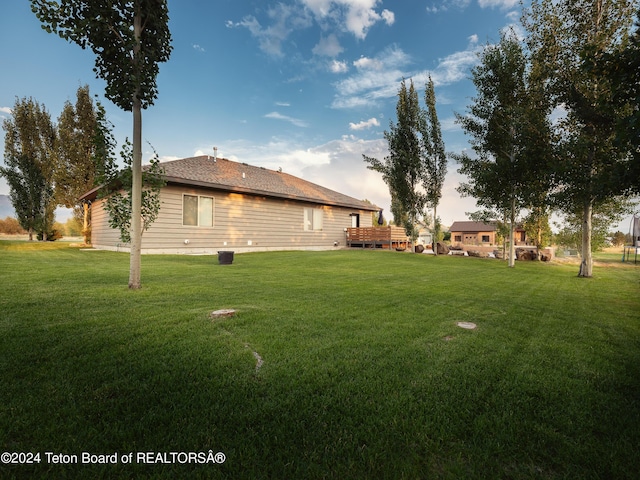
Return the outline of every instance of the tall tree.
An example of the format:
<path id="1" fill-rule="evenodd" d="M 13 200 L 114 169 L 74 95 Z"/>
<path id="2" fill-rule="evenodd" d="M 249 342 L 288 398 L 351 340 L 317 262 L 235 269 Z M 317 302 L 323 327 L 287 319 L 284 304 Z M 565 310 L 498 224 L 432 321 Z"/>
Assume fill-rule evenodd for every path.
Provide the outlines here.
<path id="1" fill-rule="evenodd" d="M 157 75 L 159 71 L 159 63 L 167 61 L 171 52 L 171 37 L 168 27 L 168 9 L 166 0 L 115 0 L 108 2 L 88 2 L 84 0 L 31 0 L 32 9 L 42 23 L 44 29 L 84 48 L 90 47 L 96 56 L 94 72 L 107 83 L 105 95 L 119 107 L 133 113 L 132 209 L 131 228 L 131 251 L 129 288 L 136 289 L 141 288 L 142 176 L 142 120 L 141 111 L 151 105 L 157 97 Z"/>
<path id="2" fill-rule="evenodd" d="M 94 187 L 96 175 L 96 152 L 97 112 L 89 92 L 89 87 L 85 85 L 77 89 L 75 106 L 68 100 L 65 104 L 57 123 L 58 139 L 57 166 L 55 174 L 56 186 L 56 198 L 58 203 L 68 208 L 73 208 L 75 219 L 82 221 L 85 213 L 79 202 L 79 197 Z"/>
<path id="3" fill-rule="evenodd" d="M 595 252 L 605 247 L 610 234 L 611 227 L 622 220 L 631 211 L 637 208 L 637 203 L 623 197 L 614 197 L 609 200 L 599 203 L 594 210 L 592 221 L 592 232 L 591 251 Z M 556 223 L 556 227 L 559 227 L 559 233 L 554 236 L 557 244 L 580 249 L 582 241 L 582 230 L 584 224 L 582 220 L 582 211 L 578 208 L 576 212 L 565 214 L 562 223 Z"/>
<path id="4" fill-rule="evenodd" d="M 595 72 L 601 72 L 609 78 L 612 83 L 613 100 L 620 114 L 617 116 L 616 135 L 617 144 L 629 150 L 628 164 L 622 164 L 620 175 L 623 184 L 636 194 L 640 194 L 640 8 L 636 15 L 635 31 L 627 45 L 620 45 L 620 49 L 608 55 L 608 61 L 594 65 Z"/>
<path id="5" fill-rule="evenodd" d="M 534 207 L 523 220 L 523 224 L 527 237 L 534 240 L 538 252 L 543 248 L 551 244 L 552 232 L 549 223 L 549 217 L 548 210 L 543 207 Z"/>
<path id="6" fill-rule="evenodd" d="M 56 159 L 56 133 L 49 114 L 44 107 L 31 98 L 17 99 L 12 112 L 12 117 L 2 122 L 5 132 L 5 167 L 0 167 L 0 174 L 6 178 L 11 189 L 11 199 L 21 225 L 29 232 L 29 239 L 33 240 L 33 232 L 41 233 L 44 241 L 52 230 L 56 203 L 54 197 L 54 178 Z"/>
<path id="7" fill-rule="evenodd" d="M 426 171 L 423 177 L 423 187 L 426 193 L 426 203 L 428 207 L 433 208 L 433 214 L 434 228 L 433 235 L 434 241 L 433 252 L 437 256 L 437 249 L 435 244 L 438 240 L 440 232 L 441 223 L 437 213 L 437 207 L 440 201 L 442 194 L 442 189 L 447 171 L 447 156 L 445 151 L 445 147 L 441 132 L 441 126 L 437 115 L 436 106 L 436 100 L 433 81 L 430 76 L 425 89 L 426 116 L 425 129 L 421 137 L 425 143 L 426 159 Z"/>
<path id="8" fill-rule="evenodd" d="M 633 20 L 633 0 L 534 0 L 523 20 L 528 33 L 527 43 L 534 59 L 541 67 L 541 73 L 548 86 L 553 103 L 567 113 L 556 124 L 561 138 L 555 174 L 558 183 L 557 204 L 565 213 L 581 212 L 583 225 L 579 277 L 591 277 L 593 272 L 591 241 L 593 212 L 603 203 L 625 192 L 625 187 L 617 174 L 628 157 L 628 152 L 616 145 L 615 138 L 616 119 L 622 114 L 612 100 L 611 82 L 591 67 L 605 60 L 607 52 L 615 51 L 618 45 L 626 43 Z"/>
<path id="9" fill-rule="evenodd" d="M 47 211 L 43 201 L 47 197 L 53 197 L 53 188 L 47 183 L 39 166 L 32 159 L 25 155 L 15 156 L 5 156 L 5 167 L 0 167 L 0 176 L 5 177 L 10 188 L 10 199 L 20 226 L 28 232 L 29 241 L 32 241 L 34 232 L 41 232 L 46 241 L 47 225 L 53 225 L 53 218 L 47 219 L 46 215 Z"/>
<path id="10" fill-rule="evenodd" d="M 420 188 L 425 170 L 424 161 L 425 144 L 421 137 L 424 127 L 424 113 L 419 104 L 418 95 L 411 80 L 408 89 L 404 79 L 400 86 L 396 108 L 397 123 L 390 122 L 390 130 L 383 133 L 388 143 L 389 154 L 383 161 L 362 155 L 365 161 L 370 164 L 367 168 L 382 173 L 383 179 L 388 186 L 392 199 L 392 210 L 396 225 L 402 223 L 408 236 L 414 241 L 417 237 L 416 223 L 424 208 L 426 200 L 425 194 Z"/>
<path id="11" fill-rule="evenodd" d="M 547 110 L 542 102 L 535 83 L 529 73 L 527 59 L 520 43 L 513 32 L 504 32 L 498 44 L 487 46 L 480 55 L 480 64 L 472 70 L 472 77 L 478 93 L 466 116 L 455 114 L 464 131 L 472 137 L 471 142 L 475 157 L 464 154 L 455 157 L 461 165 L 459 172 L 467 176 L 468 180 L 457 187 L 461 194 L 475 197 L 478 205 L 488 210 L 507 212 L 510 227 L 509 240 L 509 267 L 515 266 L 514 231 L 517 217 L 522 209 L 531 204 L 545 186 L 534 179 L 544 177 L 543 165 L 545 160 L 542 145 L 547 137 L 539 129 L 544 127 Z"/>

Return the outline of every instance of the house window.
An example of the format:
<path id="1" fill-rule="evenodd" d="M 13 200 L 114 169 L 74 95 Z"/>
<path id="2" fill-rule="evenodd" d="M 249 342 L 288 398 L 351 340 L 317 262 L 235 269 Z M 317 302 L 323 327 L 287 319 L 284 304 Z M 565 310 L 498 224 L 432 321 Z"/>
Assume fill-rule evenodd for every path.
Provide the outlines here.
<path id="1" fill-rule="evenodd" d="M 462 240 L 462 236 L 460 235 L 455 235 L 454 240 L 456 242 L 461 242 Z"/>
<path id="2" fill-rule="evenodd" d="M 212 227 L 213 223 L 214 201 L 213 197 L 189 195 L 183 195 L 183 226 L 191 226 Z"/>
<path id="3" fill-rule="evenodd" d="M 319 208 L 304 208 L 304 231 L 318 231 L 322 230 L 323 226 L 323 209 Z"/>
<path id="4" fill-rule="evenodd" d="M 489 235 L 482 235 L 482 242 L 484 243 L 488 243 L 490 242 L 490 238 Z"/>

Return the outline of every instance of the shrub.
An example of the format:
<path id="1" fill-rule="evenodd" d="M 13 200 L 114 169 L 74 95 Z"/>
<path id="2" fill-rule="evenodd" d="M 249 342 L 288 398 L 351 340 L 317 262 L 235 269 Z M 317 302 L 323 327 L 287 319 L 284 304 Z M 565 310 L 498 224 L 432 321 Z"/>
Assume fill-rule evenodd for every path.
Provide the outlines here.
<path id="1" fill-rule="evenodd" d="M 27 234 L 26 230 L 22 228 L 17 219 L 7 216 L 4 220 L 0 219 L 0 233 L 12 235 L 17 234 Z"/>

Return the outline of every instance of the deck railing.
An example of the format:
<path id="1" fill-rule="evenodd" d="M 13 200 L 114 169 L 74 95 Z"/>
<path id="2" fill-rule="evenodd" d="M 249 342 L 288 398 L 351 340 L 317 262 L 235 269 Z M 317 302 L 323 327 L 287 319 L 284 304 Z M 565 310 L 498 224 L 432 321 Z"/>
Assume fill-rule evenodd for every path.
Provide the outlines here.
<path id="1" fill-rule="evenodd" d="M 347 228 L 346 239 L 347 237 L 347 246 L 351 247 L 372 248 L 406 248 L 409 244 L 410 240 L 406 235 L 404 228 L 392 226 L 386 227 L 357 227 Z"/>

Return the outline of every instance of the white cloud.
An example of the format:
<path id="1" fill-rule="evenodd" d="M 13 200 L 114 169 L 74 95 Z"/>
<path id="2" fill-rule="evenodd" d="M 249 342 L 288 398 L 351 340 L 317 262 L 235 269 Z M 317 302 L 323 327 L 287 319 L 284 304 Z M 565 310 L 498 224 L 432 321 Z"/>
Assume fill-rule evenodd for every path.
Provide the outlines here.
<path id="1" fill-rule="evenodd" d="M 357 68 L 363 70 L 380 70 L 384 67 L 380 60 L 368 58 L 363 56 L 359 59 L 353 62 L 353 65 Z"/>
<path id="2" fill-rule="evenodd" d="M 12 109 L 9 107 L 0 107 L 0 113 L 12 114 Z"/>
<path id="3" fill-rule="evenodd" d="M 349 77 L 334 84 L 337 92 L 332 104 L 332 108 L 351 108 L 375 105 L 379 99 L 392 97 L 397 93 L 398 83 L 406 73 L 404 69 L 411 61 L 408 55 L 396 46 L 392 46 L 374 58 L 363 57 L 353 63 L 357 68 L 356 73 Z"/>
<path id="4" fill-rule="evenodd" d="M 478 3 L 481 8 L 497 8 L 505 10 L 512 8 L 518 4 L 520 0 L 478 0 Z"/>
<path id="5" fill-rule="evenodd" d="M 160 156 L 159 159 L 160 163 L 165 162 L 176 160 L 183 158 L 183 157 L 168 155 L 164 155 L 166 156 Z M 199 150 L 194 153 L 194 156 L 198 156 L 205 155 L 208 153 L 205 153 L 200 150 Z M 211 152 L 207 154 L 211 155 Z"/>
<path id="6" fill-rule="evenodd" d="M 279 3 L 267 10 L 268 21 L 269 25 L 264 27 L 255 16 L 249 15 L 245 17 L 239 22 L 226 21 L 227 28 L 240 27 L 247 28 L 250 32 L 258 41 L 260 49 L 267 54 L 279 57 L 285 56 L 282 50 L 282 44 L 293 31 L 308 28 L 311 24 L 311 19 L 304 8 L 294 5 L 287 5 Z"/>
<path id="7" fill-rule="evenodd" d="M 394 13 L 386 9 L 384 9 L 381 14 L 382 19 L 384 20 L 387 25 L 393 25 L 395 21 L 395 17 Z"/>
<path id="8" fill-rule="evenodd" d="M 275 102 L 276 107 L 277 106 L 284 107 L 290 107 L 290 103 L 286 102 Z"/>
<path id="9" fill-rule="evenodd" d="M 441 127 L 441 131 L 445 132 L 456 131 L 461 131 L 461 126 L 456 123 L 456 118 L 454 117 L 447 117 L 449 118 L 441 119 L 440 121 Z"/>
<path id="10" fill-rule="evenodd" d="M 261 50 L 269 55 L 280 57 L 284 57 L 283 46 L 287 39 L 293 32 L 310 27 L 314 21 L 325 31 L 348 32 L 359 39 L 365 39 L 369 29 L 379 22 L 383 22 L 387 25 L 393 25 L 395 21 L 395 14 L 386 8 L 379 12 L 375 9 L 382 0 L 299 0 L 290 4 L 278 3 L 266 9 L 266 18 L 248 15 L 238 22 L 228 20 L 224 23 L 229 28 L 245 27 L 257 41 Z M 334 57 L 344 51 L 334 32 L 320 39 L 313 49 L 314 54 L 324 56 Z"/>
<path id="11" fill-rule="evenodd" d="M 193 44 L 192 47 L 195 50 L 201 52 L 205 52 L 205 49 L 198 44 Z"/>
<path id="12" fill-rule="evenodd" d="M 348 8 L 345 20 L 345 25 L 348 31 L 354 35 L 357 39 L 365 39 L 368 31 L 373 25 L 382 19 L 381 15 L 367 5 L 367 4 L 371 4 L 375 5 L 376 1 L 373 0 L 369 1 L 365 1 L 359 2 L 355 2 Z M 389 12 L 386 17 L 388 18 L 393 13 Z"/>
<path id="13" fill-rule="evenodd" d="M 437 4 L 433 3 L 426 7 L 426 12 L 436 14 L 442 12 L 446 12 L 453 9 L 458 10 L 463 10 L 467 8 L 471 2 L 471 0 L 444 0 Z"/>
<path id="14" fill-rule="evenodd" d="M 390 218 L 390 196 L 387 187 L 379 173 L 366 168 L 362 155 L 379 158 L 383 158 L 387 153 L 385 140 L 364 140 L 351 136 L 347 136 L 310 149 L 317 153 L 322 153 L 328 157 L 329 163 L 307 165 L 302 169 L 301 178 L 361 200 L 366 199 L 385 209 L 385 217 Z"/>
<path id="15" fill-rule="evenodd" d="M 264 117 L 267 118 L 286 121 L 296 126 L 301 127 L 308 127 L 308 123 L 302 120 L 281 114 L 277 112 L 272 112 L 265 115 Z"/>
<path id="16" fill-rule="evenodd" d="M 343 61 L 332 60 L 330 64 L 329 65 L 329 70 L 333 73 L 343 73 L 347 72 L 349 68 L 347 64 L 347 62 Z"/>
<path id="17" fill-rule="evenodd" d="M 330 155 L 326 152 L 313 148 L 306 149 L 299 149 L 286 153 L 279 154 L 283 164 L 296 164 L 305 168 L 305 166 L 313 166 L 326 165 L 331 162 Z"/>
<path id="18" fill-rule="evenodd" d="M 335 57 L 339 55 L 344 50 L 335 34 L 331 34 L 326 37 L 322 37 L 317 45 L 312 49 L 312 53 L 320 56 Z"/>
<path id="19" fill-rule="evenodd" d="M 470 43 L 466 50 L 454 53 L 441 59 L 434 70 L 411 71 L 408 67 L 413 63 L 411 57 L 396 46 L 389 47 L 375 57 L 362 57 L 354 62 L 357 70 L 354 74 L 334 84 L 336 94 L 332 103 L 332 108 L 345 109 L 375 106 L 380 100 L 392 98 L 396 96 L 401 78 L 411 78 L 418 89 L 425 84 L 430 76 L 436 86 L 448 85 L 463 80 L 469 76 L 469 70 L 478 63 L 477 53 L 481 47 L 476 44 L 478 36 L 472 35 L 469 39 Z"/>
<path id="20" fill-rule="evenodd" d="M 470 69 L 478 63 L 477 48 L 475 47 L 464 51 L 456 52 L 440 60 L 439 64 L 431 74 L 433 81 L 435 85 L 446 85 L 460 81 L 468 77 Z"/>
<path id="21" fill-rule="evenodd" d="M 303 0 L 302 3 L 313 12 L 316 17 L 322 18 L 328 16 L 332 8 L 333 0 Z"/>
<path id="22" fill-rule="evenodd" d="M 368 120 L 359 122 L 360 123 L 350 123 L 348 127 L 352 130 L 361 130 L 370 128 L 375 126 L 379 126 L 380 124 L 378 120 L 374 117 Z"/>

